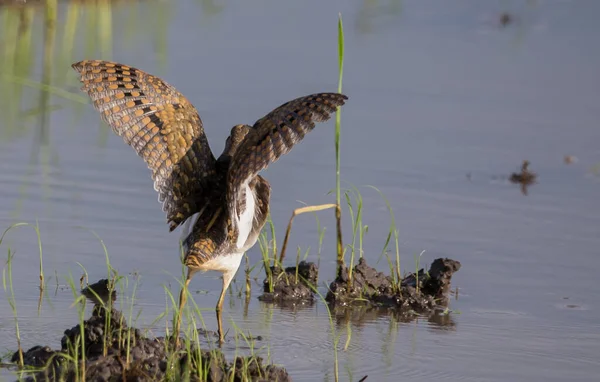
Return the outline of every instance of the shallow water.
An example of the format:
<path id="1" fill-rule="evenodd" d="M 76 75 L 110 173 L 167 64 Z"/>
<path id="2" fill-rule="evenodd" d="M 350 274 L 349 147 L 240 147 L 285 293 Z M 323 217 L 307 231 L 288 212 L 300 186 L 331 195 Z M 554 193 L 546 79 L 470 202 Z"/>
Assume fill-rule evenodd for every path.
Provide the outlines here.
<path id="1" fill-rule="evenodd" d="M 219 154 L 231 126 L 256 120 L 274 107 L 300 95 L 337 89 L 336 25 L 338 12 L 343 13 L 346 36 L 344 91 L 350 98 L 342 113 L 342 179 L 352 185 L 376 185 L 389 199 L 398 223 L 403 270 L 414 270 L 414 255 L 424 250 L 422 265 L 442 256 L 460 260 L 462 267 L 452 280 L 460 295 L 450 303 L 455 313 L 440 321 L 423 319 L 401 324 L 385 316 L 355 318 L 349 322 L 352 335 L 348 349 L 339 353 L 341 380 L 397 380 L 399 375 L 411 380 L 536 381 L 593 380 L 600 369 L 600 298 L 595 290 L 600 264 L 600 173 L 599 52 L 597 48 L 599 3 L 567 1 L 480 1 L 299 2 L 292 4 L 260 1 L 229 4 L 183 0 L 175 4 L 161 1 L 123 2 L 95 5 L 60 3 L 55 37 L 42 27 L 43 8 L 0 9 L 0 47 L 3 51 L 0 101 L 0 222 L 3 228 L 20 221 L 39 222 L 48 290 L 38 316 L 38 251 L 36 234 L 29 226 L 10 231 L 0 249 L 5 257 L 9 246 L 14 252 L 13 277 L 23 348 L 42 343 L 59 348 L 62 331 L 78 321 L 72 293 L 64 279 L 71 273 L 77 284 L 84 265 L 92 281 L 106 276 L 104 252 L 92 229 L 106 244 L 113 266 L 123 274 L 131 274 L 129 293 L 138 279 L 134 309 L 140 326 L 148 326 L 165 309 L 165 286 L 176 293 L 181 268 L 177 258 L 179 230 L 170 235 L 144 163 L 102 124 L 92 106 L 40 90 L 39 82 L 50 77 L 52 85 L 80 97 L 78 80 L 69 64 L 84 58 L 114 59 L 161 76 L 188 97 L 200 111 L 213 152 Z M 241 270 L 225 309 L 226 324 L 265 338 L 258 346 L 268 347 L 274 362 L 285 365 L 295 381 L 333 380 L 333 354 L 329 320 L 324 304 L 290 310 L 258 302 L 256 284 L 248 308 L 237 294 L 244 282 Z M 327 193 L 335 183 L 333 122 L 318 126 L 298 147 L 264 173 L 272 185 L 272 215 L 280 237 L 298 200 L 313 204 L 333 201 Z M 370 226 L 364 243 L 365 257 L 375 265 L 389 229 L 389 213 L 377 192 L 363 186 L 364 222 Z M 196 303 L 204 309 L 207 328 L 217 328 L 212 310 L 221 288 L 217 273 L 196 276 L 191 285 Z M 289 248 L 311 247 L 308 260 L 317 261 L 318 233 L 313 216 L 301 216 L 295 223 Z M 325 212 L 318 216 L 327 229 L 320 260 L 320 281 L 331 281 L 336 263 L 333 213 Z M 526 158 L 540 177 L 525 196 L 505 179 Z M 2 351 L 16 348 L 11 311 L 6 297 L 0 300 L 0 342 Z M 335 329 L 345 344 L 348 319 L 337 318 Z M 500 13 L 507 11 L 516 17 L 514 23 L 500 27 Z M 33 19 L 29 41 L 18 21 Z M 252 265 L 261 260 L 258 245 L 248 253 Z M 562 158 L 573 154 L 579 161 L 567 166 Z M 164 320 L 151 329 L 160 336 L 164 331 Z M 345 220 L 345 241 L 350 239 L 349 220 Z M 291 251 L 286 262 L 293 264 L 295 255 Z M 44 67 L 44 51 L 52 57 Z M 253 274 L 263 280 L 258 265 Z M 387 269 L 384 258 L 376 267 Z"/>

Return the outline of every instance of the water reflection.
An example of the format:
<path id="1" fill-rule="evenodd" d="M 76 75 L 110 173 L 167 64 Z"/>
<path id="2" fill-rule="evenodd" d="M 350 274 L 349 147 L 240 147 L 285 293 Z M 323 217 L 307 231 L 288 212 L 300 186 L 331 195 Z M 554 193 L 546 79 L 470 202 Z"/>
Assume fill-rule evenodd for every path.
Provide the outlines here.
<path id="1" fill-rule="evenodd" d="M 87 99 L 76 91 L 76 79 L 69 71 L 70 64 L 82 56 L 97 56 L 110 60 L 116 38 L 127 49 L 135 48 L 135 37 L 141 35 L 154 46 L 154 50 L 146 53 L 166 66 L 166 29 L 171 13 L 168 4 L 155 3 L 162 18 L 160 23 L 149 23 L 147 16 L 139 12 L 140 2 L 108 0 L 59 2 L 56 0 L 47 0 L 41 6 L 39 2 L 6 2 L 13 5 L 0 7 L 0 30 L 2 58 L 0 62 L 0 110 L 4 122 L 0 131 L 0 142 L 6 142 L 26 134 L 34 117 L 39 120 L 37 139 L 37 145 L 49 144 L 47 130 L 49 114 L 64 106 L 59 101 L 64 99 L 78 103 L 87 103 Z M 209 14 L 219 9 L 204 1 Z M 125 25 L 123 29 L 117 29 L 118 36 L 112 35 L 116 23 Z M 41 64 L 41 76 L 34 70 Z M 37 105 L 30 101 L 38 98 Z M 57 104 L 51 104 L 55 96 Z"/>
<path id="2" fill-rule="evenodd" d="M 456 325 L 451 313 L 443 309 L 438 309 L 430 314 L 424 315 L 411 314 L 407 312 L 396 309 L 387 308 L 364 305 L 366 306 L 340 307 L 336 307 L 333 311 L 334 317 L 338 330 L 345 329 L 350 322 L 354 328 L 361 328 L 369 325 L 381 319 L 389 319 L 395 322 L 400 323 L 418 322 L 425 319 L 433 326 L 437 326 L 445 328 L 454 328 Z"/>
<path id="3" fill-rule="evenodd" d="M 139 2 L 105 1 L 69 1 L 60 3 L 56 0 L 40 2 L 7 1 L 0 9 L 0 55 L 0 113 L 3 122 L 0 127 L 0 144 L 6 144 L 27 135 L 33 129 L 29 159 L 26 169 L 20 176 L 19 192 L 11 218 L 17 219 L 35 178 L 39 177 L 43 200 L 52 198 L 50 184 L 53 169 L 60 164 L 60 152 L 54 147 L 49 130 L 51 114 L 63 108 L 67 100 L 74 108 L 74 119 L 81 115 L 86 99 L 76 91 L 75 78 L 68 77 L 70 64 L 82 54 L 80 46 L 84 46 L 84 55 L 98 55 L 106 59 L 111 58 L 115 37 L 113 33 L 114 13 L 118 10 L 118 17 L 125 17 L 127 27 L 119 33 L 118 39 L 130 47 L 136 46 L 133 37 L 142 32 L 155 45 L 154 54 L 159 61 L 166 65 L 166 53 L 165 28 L 168 23 L 169 8 L 167 4 L 162 5 L 166 22 L 151 25 L 138 10 Z M 106 143 L 108 132 L 107 126 L 100 125 L 97 143 L 101 147 Z M 212 11 L 210 4 L 206 1 L 206 7 Z M 41 65 L 41 73 L 36 72 Z"/>

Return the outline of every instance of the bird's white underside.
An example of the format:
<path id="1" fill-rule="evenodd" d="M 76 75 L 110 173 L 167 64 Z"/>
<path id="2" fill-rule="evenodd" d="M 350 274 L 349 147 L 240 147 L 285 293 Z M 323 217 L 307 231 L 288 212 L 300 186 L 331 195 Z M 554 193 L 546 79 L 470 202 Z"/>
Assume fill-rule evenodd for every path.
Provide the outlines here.
<path id="1" fill-rule="evenodd" d="M 242 187 L 245 189 L 245 208 L 239 216 L 237 221 L 238 235 L 236 242 L 236 252 L 228 254 L 222 254 L 204 263 L 198 270 L 205 271 L 218 271 L 227 274 L 235 274 L 240 265 L 243 254 L 255 244 L 257 237 L 250 237 L 252 231 L 255 212 L 256 203 L 254 194 L 250 188 L 247 181 Z M 185 239 L 192 231 L 194 224 L 189 224 L 195 222 L 203 212 L 202 211 L 191 216 L 183 227 L 182 232 L 182 239 Z"/>
<path id="2" fill-rule="evenodd" d="M 244 253 L 242 251 L 241 253 L 225 254 L 216 257 L 204 263 L 200 266 L 199 270 L 204 271 L 216 271 L 221 272 L 225 274 L 231 274 L 231 277 L 236 273 L 239 266 Z"/>
<path id="3" fill-rule="evenodd" d="M 254 194 L 250 188 L 247 180 L 242 186 L 245 191 L 245 209 L 241 213 L 237 222 L 238 231 L 238 235 L 236 243 L 236 247 L 243 252 L 247 240 L 252 230 L 254 217 L 255 213 L 255 201 Z"/>

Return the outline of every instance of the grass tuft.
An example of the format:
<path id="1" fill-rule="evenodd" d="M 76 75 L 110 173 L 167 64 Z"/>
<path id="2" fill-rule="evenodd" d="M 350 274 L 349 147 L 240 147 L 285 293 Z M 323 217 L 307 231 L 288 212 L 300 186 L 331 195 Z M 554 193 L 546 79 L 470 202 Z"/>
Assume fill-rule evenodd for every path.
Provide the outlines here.
<path id="1" fill-rule="evenodd" d="M 400 286 L 402 278 L 400 261 L 399 240 L 399 232 L 396 225 L 395 217 L 393 210 L 389 201 L 383 193 L 375 186 L 367 186 L 377 191 L 386 204 L 391 219 L 389 231 L 378 262 L 380 261 L 382 256 L 385 255 L 387 259 L 390 270 L 390 276 L 393 278 L 395 287 L 397 292 L 400 292 Z M 388 247 L 393 237 L 395 245 L 395 262 L 387 255 Z"/>

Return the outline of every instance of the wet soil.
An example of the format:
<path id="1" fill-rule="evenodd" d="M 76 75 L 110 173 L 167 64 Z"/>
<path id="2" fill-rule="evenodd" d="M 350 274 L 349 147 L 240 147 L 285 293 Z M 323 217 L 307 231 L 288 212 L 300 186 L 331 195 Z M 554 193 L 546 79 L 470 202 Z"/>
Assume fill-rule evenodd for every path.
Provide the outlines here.
<path id="1" fill-rule="evenodd" d="M 267 277 L 263 282 L 263 294 L 259 296 L 259 300 L 266 302 L 285 304 L 309 304 L 314 303 L 315 299 L 312 287 L 316 287 L 318 279 L 318 268 L 314 263 L 303 261 L 296 266 L 288 267 L 284 270 L 279 267 L 271 267 L 271 280 Z"/>
<path id="2" fill-rule="evenodd" d="M 335 306 L 344 307 L 369 304 L 374 306 L 399 309 L 408 314 L 420 314 L 431 311 L 438 307 L 447 305 L 447 297 L 450 286 L 452 275 L 459 270 L 461 266 L 460 262 L 446 258 L 438 258 L 432 263 L 428 273 L 421 269 L 417 274 L 411 273 L 402 279 L 399 285 L 389 276 L 369 266 L 363 257 L 352 271 L 351 282 L 348 268 L 343 265 L 337 278 L 330 285 L 326 300 Z"/>
<path id="3" fill-rule="evenodd" d="M 84 321 L 82 328 L 79 324 L 64 332 L 60 350 L 54 350 L 46 346 L 35 346 L 23 353 L 24 365 L 37 368 L 27 379 L 31 381 L 72 381 L 81 380 L 82 366 L 81 361 L 78 369 L 70 359 L 77 359 L 77 355 L 85 351 L 85 378 L 89 381 L 114 381 L 118 380 L 137 381 L 153 381 L 171 379 L 202 381 L 292 381 L 284 368 L 272 365 L 265 365 L 259 356 L 238 357 L 232 362 L 228 362 L 222 352 L 216 349 L 209 351 L 186 347 L 184 340 L 177 349 L 172 340 L 163 337 L 151 338 L 144 336 L 140 330 L 127 327 L 121 312 L 113 309 L 107 314 L 109 310 L 96 304 L 90 318 Z M 19 354 L 17 350 L 10 361 L 15 363 L 19 362 Z M 81 348 L 79 337 L 83 334 L 85 350 Z"/>
<path id="4" fill-rule="evenodd" d="M 114 280 L 102 279 L 94 283 L 88 285 L 83 289 L 81 290 L 81 294 L 84 296 L 95 305 L 98 304 L 107 304 L 116 300 L 116 292 L 114 282 Z"/>

